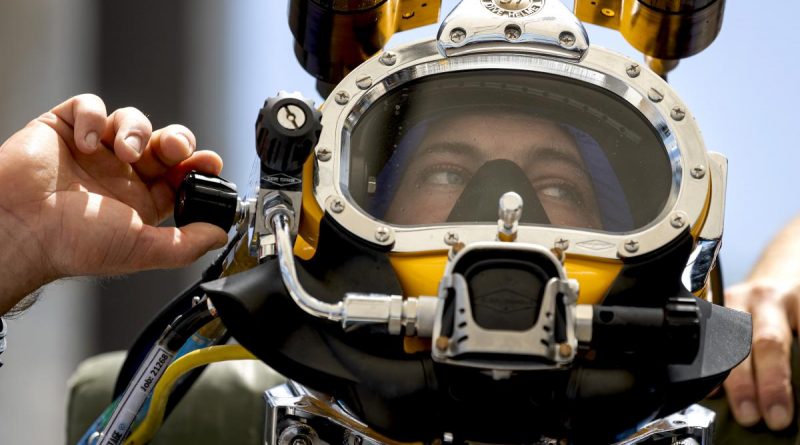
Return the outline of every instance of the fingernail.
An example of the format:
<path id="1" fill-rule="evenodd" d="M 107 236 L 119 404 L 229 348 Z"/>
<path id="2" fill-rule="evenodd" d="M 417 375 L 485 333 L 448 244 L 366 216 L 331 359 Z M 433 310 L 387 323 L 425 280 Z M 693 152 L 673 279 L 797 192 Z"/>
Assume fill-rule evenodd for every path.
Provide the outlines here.
<path id="1" fill-rule="evenodd" d="M 784 406 L 780 405 L 773 405 L 767 412 L 766 420 L 769 427 L 774 430 L 780 430 L 788 427 L 791 422 L 788 410 Z"/>
<path id="2" fill-rule="evenodd" d="M 89 148 L 94 148 L 97 146 L 98 140 L 99 138 L 97 133 L 92 131 L 87 134 L 85 138 L 85 142 Z"/>
<path id="3" fill-rule="evenodd" d="M 760 415 L 754 403 L 747 401 L 740 403 L 738 412 L 739 414 L 739 422 L 746 426 L 751 426 L 758 422 L 760 418 Z"/>
<path id="4" fill-rule="evenodd" d="M 125 143 L 130 147 L 134 149 L 137 153 L 141 153 L 142 151 L 142 141 L 140 137 L 135 135 L 131 135 L 126 138 L 125 139 Z"/>

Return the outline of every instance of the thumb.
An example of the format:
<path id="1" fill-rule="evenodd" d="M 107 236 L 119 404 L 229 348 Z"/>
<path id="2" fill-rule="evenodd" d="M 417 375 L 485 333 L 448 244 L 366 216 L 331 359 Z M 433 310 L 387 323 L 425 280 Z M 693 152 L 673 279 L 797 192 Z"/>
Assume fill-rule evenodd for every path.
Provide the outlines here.
<path id="1" fill-rule="evenodd" d="M 190 264 L 209 251 L 225 246 L 228 240 L 226 232 L 215 225 L 204 223 L 194 223 L 181 227 L 157 227 L 145 225 L 137 242 L 132 256 L 137 264 L 132 264 L 132 270 L 140 270 L 164 268 L 179 268 Z"/>

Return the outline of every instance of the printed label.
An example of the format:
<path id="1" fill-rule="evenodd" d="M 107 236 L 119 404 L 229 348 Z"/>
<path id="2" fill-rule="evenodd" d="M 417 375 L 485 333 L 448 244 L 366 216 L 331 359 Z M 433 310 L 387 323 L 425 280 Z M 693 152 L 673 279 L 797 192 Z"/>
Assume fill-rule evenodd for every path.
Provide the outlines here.
<path id="1" fill-rule="evenodd" d="M 103 437 L 99 445 L 121 445 L 138 412 L 154 389 L 155 385 L 175 355 L 162 347 L 155 347 L 149 354 L 138 370 L 131 383 L 127 388 L 103 433 Z"/>

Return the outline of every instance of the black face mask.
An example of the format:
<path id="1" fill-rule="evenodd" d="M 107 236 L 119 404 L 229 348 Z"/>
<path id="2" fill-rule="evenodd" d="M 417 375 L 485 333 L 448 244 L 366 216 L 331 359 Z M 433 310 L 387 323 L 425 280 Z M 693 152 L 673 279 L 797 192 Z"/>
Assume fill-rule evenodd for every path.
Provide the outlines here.
<path id="1" fill-rule="evenodd" d="M 447 222 L 480 221 L 490 221 L 498 219 L 498 201 L 504 193 L 512 191 L 520 195 L 524 204 L 524 209 L 520 222 L 535 224 L 550 224 L 550 221 L 542 205 L 537 192 L 523 170 L 514 162 L 504 159 L 499 159 L 485 163 L 473 176 L 459 197 L 448 217 Z"/>

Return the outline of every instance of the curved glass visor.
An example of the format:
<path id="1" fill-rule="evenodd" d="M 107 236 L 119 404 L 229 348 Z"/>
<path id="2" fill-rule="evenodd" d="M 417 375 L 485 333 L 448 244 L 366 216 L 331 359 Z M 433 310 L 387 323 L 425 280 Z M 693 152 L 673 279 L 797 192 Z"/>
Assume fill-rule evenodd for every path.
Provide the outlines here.
<path id="1" fill-rule="evenodd" d="M 412 81 L 385 94 L 363 113 L 345 143 L 345 162 L 349 162 L 347 190 L 355 203 L 371 216 L 391 224 L 404 226 L 464 223 L 496 223 L 499 197 L 512 190 L 522 196 L 524 203 L 522 223 L 617 232 L 636 231 L 656 219 L 666 205 L 672 185 L 672 169 L 661 137 L 640 112 L 617 96 L 597 87 L 558 76 L 518 71 L 480 70 L 442 74 Z"/>

